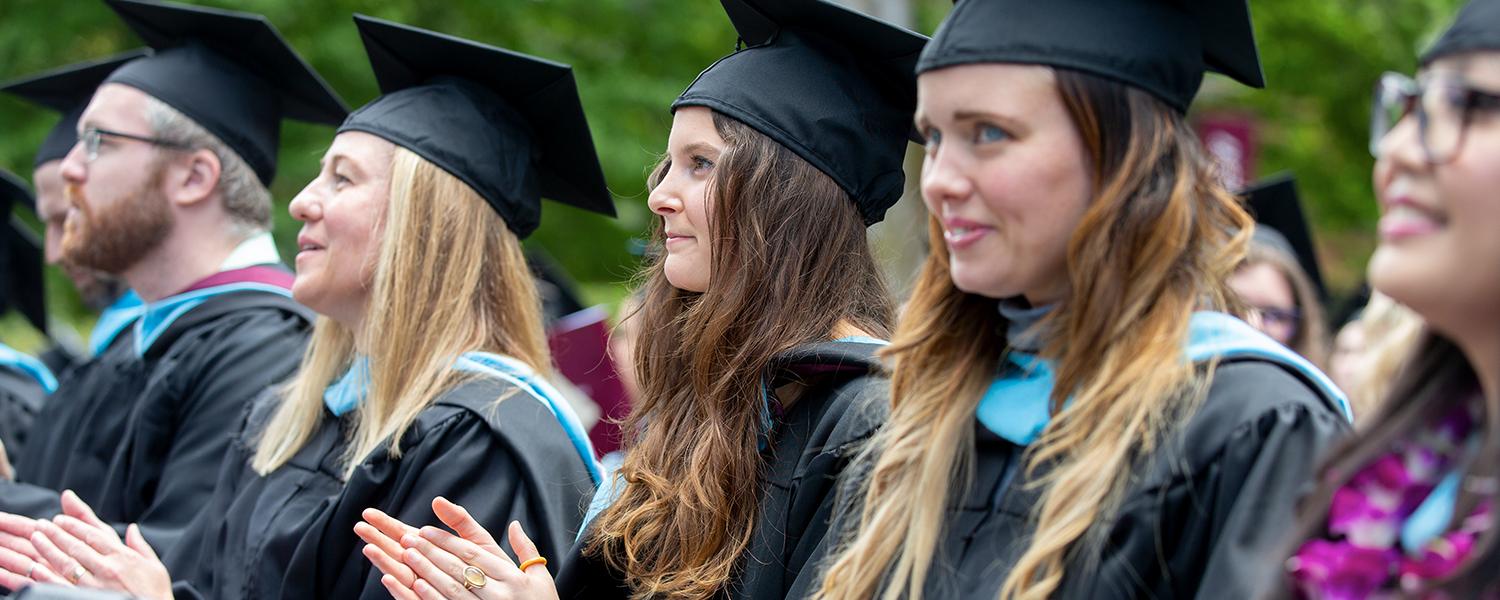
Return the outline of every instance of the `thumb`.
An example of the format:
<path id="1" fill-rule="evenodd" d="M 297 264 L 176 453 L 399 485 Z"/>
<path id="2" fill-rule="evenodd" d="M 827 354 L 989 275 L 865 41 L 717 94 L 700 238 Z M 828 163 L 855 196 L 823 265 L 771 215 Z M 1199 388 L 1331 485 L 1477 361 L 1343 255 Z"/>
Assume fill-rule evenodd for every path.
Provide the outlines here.
<path id="1" fill-rule="evenodd" d="M 159 563 L 159 558 L 140 532 L 138 525 L 132 523 L 127 528 L 125 541 L 127 546 L 143 556 Z"/>
<path id="2" fill-rule="evenodd" d="M 540 553 L 533 542 L 526 534 L 519 521 L 513 521 L 508 528 L 508 539 L 512 550 L 520 564 L 532 559 L 540 557 Z M 540 567 L 546 572 L 542 562 L 527 568 L 528 573 L 534 573 L 533 569 Z"/>

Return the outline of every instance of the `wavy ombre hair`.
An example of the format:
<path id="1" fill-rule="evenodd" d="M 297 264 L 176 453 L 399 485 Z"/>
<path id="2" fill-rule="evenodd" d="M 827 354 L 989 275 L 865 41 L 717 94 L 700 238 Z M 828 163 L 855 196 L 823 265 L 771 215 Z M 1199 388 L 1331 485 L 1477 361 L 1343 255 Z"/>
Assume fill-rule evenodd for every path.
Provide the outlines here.
<path id="1" fill-rule="evenodd" d="M 707 191 L 711 198 L 712 263 L 708 290 L 700 294 L 673 288 L 664 275 L 661 224 L 655 232 L 655 258 L 646 266 L 635 353 L 638 380 L 643 393 L 623 425 L 625 457 L 620 471 L 624 484 L 621 494 L 595 521 L 585 552 L 602 558 L 624 576 L 633 598 L 703 599 L 718 596 L 727 589 L 749 545 L 758 515 L 764 466 L 758 446 L 764 405 L 763 379 L 773 356 L 800 344 L 826 340 L 843 323 L 880 337 L 888 334 L 892 308 L 867 242 L 865 225 L 854 203 L 832 179 L 775 141 L 733 119 L 714 113 L 714 126 L 728 146 L 717 163 Z M 653 188 L 664 173 L 660 165 L 650 180 Z"/>
<path id="2" fill-rule="evenodd" d="M 344 462 L 346 476 L 368 455 L 386 445 L 392 458 L 400 455 L 399 441 L 423 409 L 467 376 L 451 367 L 462 352 L 484 351 L 511 356 L 543 374 L 550 373 L 550 357 L 542 326 L 540 302 L 519 241 L 499 216 L 474 190 L 452 175 L 399 145 L 393 153 L 389 200 L 364 325 L 372 378 L 368 395 L 357 411 Z M 320 317 L 298 374 L 281 389 L 283 400 L 259 441 L 251 466 L 262 476 L 287 463 L 311 438 L 323 421 L 323 391 L 350 367 L 355 355 L 353 332 L 326 317 Z"/>
<path id="3" fill-rule="evenodd" d="M 1201 307 L 1228 309 L 1232 301 L 1224 281 L 1243 258 L 1253 222 L 1238 200 L 1219 183 L 1209 159 L 1182 117 L 1143 91 L 1084 73 L 1055 69 L 1058 91 L 1085 143 L 1098 187 L 1070 240 L 1066 259 L 1070 290 L 1047 318 L 1052 333 L 1042 354 L 1056 362 L 1056 384 L 1051 399 L 1054 417 L 1027 454 L 1028 484 L 1040 490 L 1034 534 L 1002 585 L 1001 598 L 1042 599 L 1057 591 L 1073 558 L 1087 559 L 1107 533 L 1100 526 L 1119 505 L 1135 460 L 1159 448 L 1165 435 L 1202 399 L 1206 380 L 1181 356 L 1190 316 Z M 871 467 L 857 519 L 826 568 L 819 599 L 920 598 L 942 538 L 949 500 L 972 482 L 973 419 L 976 407 L 1006 349 L 1005 326 L 994 299 L 960 291 L 951 281 L 947 248 L 935 243 L 886 355 L 893 361 L 892 416 L 861 459 Z M 942 239 L 941 223 L 933 217 L 928 225 L 932 240 Z"/>

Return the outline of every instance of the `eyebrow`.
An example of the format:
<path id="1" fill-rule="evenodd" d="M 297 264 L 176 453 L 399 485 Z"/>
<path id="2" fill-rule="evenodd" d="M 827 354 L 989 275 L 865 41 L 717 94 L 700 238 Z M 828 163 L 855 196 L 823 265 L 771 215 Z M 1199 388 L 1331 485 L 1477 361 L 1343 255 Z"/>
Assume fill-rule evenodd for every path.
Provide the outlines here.
<path id="1" fill-rule="evenodd" d="M 687 145 L 682 150 L 683 153 L 691 155 L 695 154 L 699 155 L 716 157 L 721 151 L 712 145 L 705 142 L 696 142 Z"/>

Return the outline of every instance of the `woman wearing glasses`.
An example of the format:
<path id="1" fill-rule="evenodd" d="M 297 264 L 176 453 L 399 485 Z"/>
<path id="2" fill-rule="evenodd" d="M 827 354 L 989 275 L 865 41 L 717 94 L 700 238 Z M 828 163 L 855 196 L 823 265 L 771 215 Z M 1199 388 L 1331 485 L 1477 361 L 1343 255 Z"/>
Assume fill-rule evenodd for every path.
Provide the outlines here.
<path id="1" fill-rule="evenodd" d="M 1278 593 L 1299 598 L 1410 597 L 1486 598 L 1498 591 L 1494 575 L 1500 556 L 1491 522 L 1500 464 L 1500 235 L 1500 199 L 1494 194 L 1500 183 L 1500 0 L 1476 0 L 1464 8 L 1445 35 L 1424 56 L 1417 80 L 1390 73 L 1379 83 L 1372 147 L 1377 159 L 1373 180 L 1383 213 L 1379 224 L 1380 244 L 1368 267 L 1373 287 L 1418 312 L 1430 328 L 1381 409 L 1363 433 L 1328 459 L 1318 488 L 1306 504 L 1299 539 L 1285 565 L 1288 581 Z"/>

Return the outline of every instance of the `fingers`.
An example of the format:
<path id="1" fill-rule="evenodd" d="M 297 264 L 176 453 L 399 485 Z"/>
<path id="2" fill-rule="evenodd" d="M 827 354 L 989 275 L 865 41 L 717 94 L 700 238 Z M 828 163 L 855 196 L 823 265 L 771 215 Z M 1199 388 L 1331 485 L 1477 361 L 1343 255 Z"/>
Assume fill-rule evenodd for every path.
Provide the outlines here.
<path id="1" fill-rule="evenodd" d="M 27 538 L 13 535 L 8 533 L 0 532 L 0 547 L 23 555 L 38 561 L 41 557 Z"/>
<path id="2" fill-rule="evenodd" d="M 512 521 L 508 529 L 508 537 L 512 550 L 516 555 L 518 561 L 525 562 L 541 555 L 535 545 L 525 533 L 519 521 Z M 545 565 L 535 564 L 527 568 L 530 572 L 539 567 L 546 572 Z"/>
<path id="3" fill-rule="evenodd" d="M 100 553 L 68 532 L 47 521 L 38 521 L 38 532 L 33 535 L 32 541 L 53 571 L 66 576 L 72 574 L 79 565 L 87 572 L 104 572 L 109 570 Z M 88 575 L 69 579 L 70 583 L 77 584 Z"/>
<path id="4" fill-rule="evenodd" d="M 0 548 L 0 586 L 13 591 L 18 590 L 31 582 L 30 578 L 25 575 L 34 570 L 39 560 L 7 549 Z"/>
<path id="5" fill-rule="evenodd" d="M 395 600 L 421 600 L 419 596 L 411 589 L 409 585 L 404 584 L 388 574 L 382 577 L 381 582 L 392 595 Z"/>
<path id="6" fill-rule="evenodd" d="M 508 556 L 485 549 L 474 543 L 434 527 L 425 527 L 419 532 L 424 541 L 432 545 L 416 544 L 410 546 L 426 553 L 426 548 L 431 547 L 451 555 L 462 563 L 457 567 L 461 570 L 465 565 L 473 565 L 479 568 L 492 578 L 503 576 L 510 569 L 514 568 Z"/>
<path id="7" fill-rule="evenodd" d="M 463 538 L 482 546 L 492 546 L 498 549 L 499 545 L 490 533 L 486 530 L 461 506 L 451 502 L 440 496 L 433 499 L 432 506 L 435 514 L 442 522 Z"/>
<path id="8" fill-rule="evenodd" d="M 384 535 L 392 540 L 400 540 L 404 535 L 416 533 L 416 529 L 391 516 L 377 509 L 369 508 L 362 511 L 362 516 L 365 521 L 376 528 Z M 391 555 L 399 557 L 399 552 Z"/>
<path id="9" fill-rule="evenodd" d="M 415 548 L 407 548 L 402 555 L 403 562 L 414 571 L 420 579 L 415 582 L 413 589 L 423 599 L 436 598 L 459 599 L 476 597 L 464 588 L 457 578 L 461 576 L 463 565 L 454 566 L 450 563 L 457 561 L 450 555 L 446 555 L 449 563 L 442 568 L 433 562 L 427 555 Z M 409 535 L 419 544 L 424 544 L 432 550 L 437 550 L 431 544 Z"/>
<path id="10" fill-rule="evenodd" d="M 24 539 L 29 539 L 31 535 L 35 530 L 35 520 L 17 515 L 0 512 L 0 532 L 6 533 Z"/>
<path id="11" fill-rule="evenodd" d="M 362 548 L 363 555 L 378 569 L 387 577 L 392 579 L 402 586 L 408 588 L 414 583 L 416 577 L 412 570 L 399 560 L 402 553 L 398 552 L 393 556 L 372 544 L 368 544 Z"/>
<path id="12" fill-rule="evenodd" d="M 161 562 L 154 550 L 145 539 L 141 533 L 138 525 L 133 523 L 127 527 L 126 539 L 125 542 L 128 547 L 145 557 L 156 562 Z"/>
<path id="13" fill-rule="evenodd" d="M 61 495 L 61 506 L 64 514 L 80 520 L 97 527 L 108 528 L 108 524 L 99 519 L 88 505 L 71 490 L 65 490 Z"/>
<path id="14" fill-rule="evenodd" d="M 31 580 L 19 574 L 10 571 L 8 567 L 0 567 L 0 587 L 10 590 L 19 590 L 33 583 Z"/>
<path id="15" fill-rule="evenodd" d="M 39 531 L 32 534 L 31 541 L 41 555 L 44 562 L 36 567 L 32 572 L 32 578 L 36 581 L 44 583 L 55 583 L 71 586 L 76 584 L 70 579 L 64 579 L 60 574 L 68 573 L 75 570 L 74 567 L 80 566 L 80 561 L 75 560 L 59 549 L 39 527 Z"/>
<path id="16" fill-rule="evenodd" d="M 394 560 L 398 560 L 403 549 L 398 541 L 399 537 L 392 538 L 367 522 L 360 522 L 355 525 L 354 532 L 363 540 Z M 400 534 L 403 536 L 410 532 Z"/>
<path id="17" fill-rule="evenodd" d="M 54 518 L 54 525 L 100 554 L 105 555 L 118 551 L 122 543 L 113 529 L 104 530 L 73 517 L 65 515 L 60 515 Z"/>

